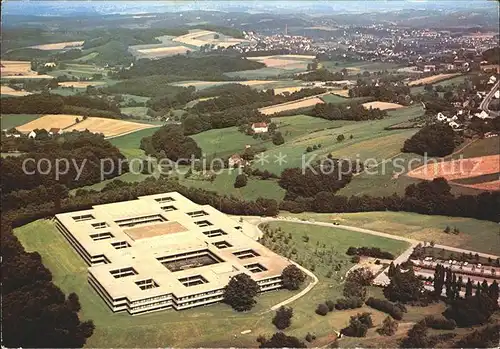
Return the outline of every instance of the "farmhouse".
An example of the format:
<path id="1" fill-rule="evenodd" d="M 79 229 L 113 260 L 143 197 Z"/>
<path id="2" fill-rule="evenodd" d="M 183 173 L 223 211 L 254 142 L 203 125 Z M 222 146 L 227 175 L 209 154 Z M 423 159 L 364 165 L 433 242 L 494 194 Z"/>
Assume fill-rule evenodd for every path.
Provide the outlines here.
<path id="1" fill-rule="evenodd" d="M 49 135 L 58 135 L 62 133 L 62 129 L 58 128 L 50 128 L 49 133 L 48 131 Z"/>
<path id="2" fill-rule="evenodd" d="M 37 135 L 35 131 L 32 130 L 32 131 L 28 133 L 28 138 L 30 138 L 35 139 Z"/>
<path id="3" fill-rule="evenodd" d="M 253 123 L 251 126 L 251 127 L 255 134 L 256 133 L 267 133 L 268 131 L 268 124 L 264 122 L 260 123 Z"/>
<path id="4" fill-rule="evenodd" d="M 234 154 L 228 159 L 228 163 L 229 167 L 237 167 L 242 166 L 246 164 L 245 160 L 241 158 L 242 157 L 238 154 Z"/>
<path id="5" fill-rule="evenodd" d="M 276 254 L 246 235 L 244 226 L 208 205 L 199 206 L 176 192 L 139 197 L 135 200 L 94 206 L 89 210 L 59 214 L 55 218 L 57 227 L 88 265 L 88 281 L 114 313 L 124 311 L 134 315 L 170 308 L 178 310 L 214 303 L 223 300 L 223 289 L 234 275 L 245 273 L 257 282 L 262 292 L 282 287 L 281 276 L 282 270 L 290 264 L 288 260 Z"/>

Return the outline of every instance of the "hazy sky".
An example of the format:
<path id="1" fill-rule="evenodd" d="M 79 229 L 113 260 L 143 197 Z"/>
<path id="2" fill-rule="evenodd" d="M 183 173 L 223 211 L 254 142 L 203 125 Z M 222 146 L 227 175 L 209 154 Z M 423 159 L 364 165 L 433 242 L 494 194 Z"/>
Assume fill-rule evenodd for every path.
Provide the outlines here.
<path id="1" fill-rule="evenodd" d="M 271 0 L 255 1 L 236 0 L 226 1 L 211 1 L 207 0 L 187 1 L 180 0 L 174 1 L 32 1 L 23 1 L 9 0 L 2 2 L 2 13 L 7 14 L 56 15 L 68 15 L 73 13 L 92 12 L 106 14 L 123 13 L 165 12 L 195 10 L 250 11 L 248 10 L 275 12 L 273 11 L 300 12 L 300 8 L 317 9 L 319 13 L 326 10 L 339 11 L 383 11 L 415 8 L 422 9 L 462 8 L 475 7 L 489 7 L 493 9 L 499 4 L 495 1 L 479 0 L 466 1 L 462 0 L 455 1 L 449 0 L 436 1 L 418 0 L 385 0 L 375 1 L 371 0 L 361 1 L 275 1 Z"/>

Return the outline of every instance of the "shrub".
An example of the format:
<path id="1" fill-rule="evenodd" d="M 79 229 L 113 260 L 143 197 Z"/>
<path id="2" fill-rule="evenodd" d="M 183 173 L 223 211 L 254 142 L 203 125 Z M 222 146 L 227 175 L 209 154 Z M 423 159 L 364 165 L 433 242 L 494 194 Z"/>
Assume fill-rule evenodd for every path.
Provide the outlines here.
<path id="1" fill-rule="evenodd" d="M 316 336 L 315 335 L 310 333 L 309 331 L 305 337 L 305 339 L 307 342 L 311 342 L 316 339 Z"/>
<path id="2" fill-rule="evenodd" d="M 356 255 L 357 256 L 353 256 L 351 259 L 351 262 L 353 263 L 357 263 L 356 264 L 360 262 L 360 257 Z"/>
<path id="3" fill-rule="evenodd" d="M 439 316 L 436 316 L 430 315 L 426 317 L 425 318 L 425 322 L 427 327 L 434 329 L 443 330 L 452 330 L 456 328 L 456 322 L 452 319 L 447 319 L 443 317 Z"/>
<path id="4" fill-rule="evenodd" d="M 244 174 L 240 174 L 238 175 L 237 176 L 234 185 L 235 188 L 239 188 L 243 187 L 247 185 L 247 176 Z"/>
<path id="5" fill-rule="evenodd" d="M 327 306 L 330 312 L 334 310 L 335 308 L 335 302 L 334 302 L 331 300 L 327 300 L 325 303 Z"/>
<path id="6" fill-rule="evenodd" d="M 394 259 L 394 255 L 392 253 L 385 251 L 380 250 L 380 248 L 372 247 L 360 247 L 356 248 L 351 246 L 352 247 L 349 247 L 346 253 L 348 255 L 355 255 L 371 257 L 375 258 L 388 259 Z"/>
<path id="7" fill-rule="evenodd" d="M 318 304 L 318 305 L 315 312 L 319 315 L 324 316 L 329 312 L 329 308 L 326 304 L 322 303 L 320 304 Z"/>
<path id="8" fill-rule="evenodd" d="M 283 330 L 291 325 L 291 319 L 293 316 L 293 309 L 282 306 L 277 310 L 277 311 L 274 318 L 273 317 L 272 322 L 279 330 Z"/>
<path id="9" fill-rule="evenodd" d="M 382 327 L 380 327 L 377 331 L 380 335 L 391 336 L 395 334 L 398 328 L 398 322 L 394 320 L 389 316 L 388 316 L 384 319 Z"/>
<path id="10" fill-rule="evenodd" d="M 366 301 L 366 305 L 367 305 L 373 308 L 384 312 L 390 315 L 395 319 L 397 320 L 401 320 L 403 316 L 403 313 L 399 307 L 390 302 L 386 300 L 378 299 L 371 297 Z"/>
<path id="11" fill-rule="evenodd" d="M 370 313 L 362 313 L 355 316 L 351 316 L 349 326 L 341 330 L 341 334 L 348 336 L 355 337 L 365 337 L 367 332 L 369 328 L 373 326 L 373 324 Z"/>

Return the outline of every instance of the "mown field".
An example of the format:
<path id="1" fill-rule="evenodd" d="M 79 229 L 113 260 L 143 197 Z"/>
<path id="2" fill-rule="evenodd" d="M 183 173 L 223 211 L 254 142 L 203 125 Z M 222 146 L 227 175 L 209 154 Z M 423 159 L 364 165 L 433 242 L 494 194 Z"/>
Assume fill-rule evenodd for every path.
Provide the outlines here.
<path id="1" fill-rule="evenodd" d="M 464 82 L 466 78 L 466 75 L 462 75 L 454 77 L 453 77 L 446 80 L 439 81 L 431 84 L 432 86 L 436 86 L 440 85 L 443 86 L 448 86 L 453 84 L 457 84 L 457 85 Z M 414 87 L 411 87 L 410 90 L 412 94 L 419 93 L 423 93 L 424 91 L 424 86 L 418 86 Z"/>
<path id="2" fill-rule="evenodd" d="M 257 298 L 258 305 L 248 313 L 237 313 L 224 304 L 219 304 L 177 312 L 172 310 L 133 317 L 124 313 L 113 314 L 87 282 L 87 266 L 49 220 L 40 220 L 16 229 L 15 233 L 27 251 L 38 251 L 42 257 L 42 261 L 52 272 L 54 281 L 65 293 L 74 292 L 78 293 L 82 309 L 80 313 L 82 319 L 92 319 L 96 326 L 94 334 L 88 341 L 86 347 L 164 347 L 167 342 L 169 346 L 184 347 L 250 347 L 256 345 L 255 339 L 260 333 L 269 335 L 275 331 L 271 322 L 274 312 L 266 312 L 271 306 L 291 297 L 294 293 L 284 290 L 271 292 L 261 295 Z M 322 277 L 321 269 L 327 266 L 317 266 L 320 281 L 309 294 L 290 304 L 294 309 L 293 325 L 285 332 L 303 339 L 307 332 L 313 332 L 319 337 L 313 344 L 318 345 L 327 344 L 333 334 L 333 330 L 339 330 L 348 323 L 350 315 L 369 308 L 349 311 L 336 311 L 323 318 L 313 313 L 317 303 L 341 296 L 342 285 L 340 279 L 352 265 L 345 251 L 349 246 L 360 242 L 385 249 L 396 254 L 407 247 L 403 243 L 383 238 L 369 236 L 359 233 L 330 228 L 308 230 L 307 226 L 290 223 L 272 223 L 291 233 L 300 256 L 307 257 L 316 246 L 316 242 L 325 244 L 325 248 L 331 250 L 342 265 L 342 269 L 331 278 Z M 380 324 L 385 315 L 375 310 L 370 310 L 373 314 L 375 325 Z M 305 232 L 310 238 L 309 243 L 303 243 L 302 238 Z M 240 331 L 251 330 L 250 334 L 240 335 Z M 378 294 L 378 289 L 371 289 L 370 293 Z"/>
<path id="3" fill-rule="evenodd" d="M 348 121 L 331 121 L 331 128 L 327 128 L 316 132 L 309 131 L 301 135 L 294 137 L 287 137 L 286 132 L 284 133 L 286 144 L 270 148 L 263 154 L 270 159 L 275 159 L 280 156 L 285 156 L 286 160 L 286 164 L 279 164 L 272 161 L 264 164 L 256 164 L 255 166 L 262 169 L 266 169 L 274 173 L 279 174 L 284 168 L 291 167 L 301 167 L 302 163 L 306 163 L 312 159 L 320 159 L 336 151 L 340 151 L 345 148 L 363 142 L 371 141 L 366 147 L 358 147 L 359 153 L 354 153 L 348 154 L 350 158 L 354 159 L 359 158 L 364 160 L 371 157 L 375 154 L 379 155 L 381 159 L 388 158 L 398 153 L 402 145 L 401 140 L 405 137 L 401 134 L 407 135 L 418 130 L 406 130 L 390 131 L 384 130 L 385 127 L 395 123 L 404 121 L 422 114 L 420 106 L 416 106 L 388 112 L 390 117 L 380 120 L 356 122 Z M 375 153 L 373 148 L 379 137 L 384 137 L 387 144 L 384 146 L 388 151 L 382 150 Z M 306 152 L 307 147 L 321 144 L 321 147 L 315 151 L 310 152 Z M 342 134 L 345 138 L 344 142 L 338 142 L 336 137 Z"/>
<path id="4" fill-rule="evenodd" d="M 465 158 L 469 158 L 482 156 L 495 155 L 500 153 L 500 137 L 493 137 L 489 138 L 481 139 L 475 141 L 464 149 L 455 155 L 454 158 L 457 158 L 461 156 Z"/>
<path id="5" fill-rule="evenodd" d="M 330 61 L 321 61 L 320 66 L 329 70 L 334 71 L 339 71 L 345 68 L 348 69 L 349 74 L 353 75 L 367 71 L 371 72 L 389 70 L 387 71 L 395 70 L 401 66 L 397 64 L 392 63 L 374 62 L 352 62 Z"/>
<path id="6" fill-rule="evenodd" d="M 366 212 L 362 213 L 346 213 L 332 214 L 310 213 L 296 214 L 280 213 L 284 216 L 290 216 L 317 221 L 328 222 L 338 221 L 342 224 L 364 228 L 423 241 L 433 241 L 437 244 L 441 244 L 459 248 L 469 249 L 490 254 L 500 255 L 500 236 L 497 223 L 469 218 L 457 217 L 421 215 L 416 213 L 398 212 Z M 458 235 L 451 235 L 443 232 L 446 226 L 458 228 L 462 232 Z"/>

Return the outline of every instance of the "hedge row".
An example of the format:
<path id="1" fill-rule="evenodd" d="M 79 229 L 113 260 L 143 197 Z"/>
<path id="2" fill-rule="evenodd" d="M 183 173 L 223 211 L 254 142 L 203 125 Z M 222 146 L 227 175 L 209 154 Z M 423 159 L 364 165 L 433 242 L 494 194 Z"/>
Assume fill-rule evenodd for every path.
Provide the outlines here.
<path id="1" fill-rule="evenodd" d="M 364 303 L 369 306 L 373 308 L 386 313 L 393 317 L 393 318 L 397 320 L 401 320 L 403 316 L 403 312 L 401 308 L 389 301 L 381 299 L 378 299 L 371 297 Z"/>

